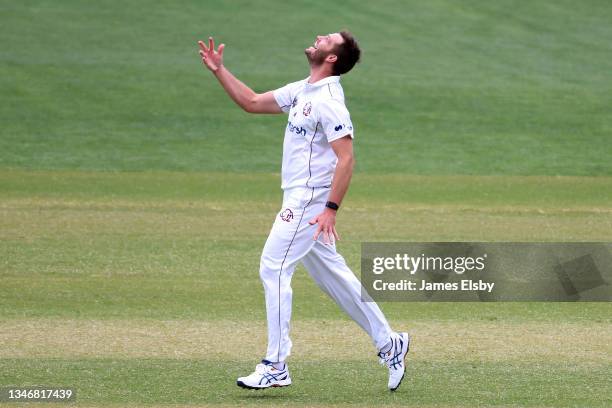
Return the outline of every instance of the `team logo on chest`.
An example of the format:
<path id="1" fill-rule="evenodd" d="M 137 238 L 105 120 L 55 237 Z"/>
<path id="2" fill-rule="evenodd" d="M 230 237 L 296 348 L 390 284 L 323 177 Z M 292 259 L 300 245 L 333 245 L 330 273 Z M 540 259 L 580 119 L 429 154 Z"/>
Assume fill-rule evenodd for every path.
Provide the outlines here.
<path id="1" fill-rule="evenodd" d="M 311 112 L 312 106 L 311 102 L 308 102 L 304 105 L 303 110 L 303 114 L 306 118 L 307 117 L 309 116 Z"/>
<path id="2" fill-rule="evenodd" d="M 280 214 L 280 218 L 284 221 L 286 222 L 290 222 L 294 217 L 293 213 L 291 209 L 287 208 Z"/>

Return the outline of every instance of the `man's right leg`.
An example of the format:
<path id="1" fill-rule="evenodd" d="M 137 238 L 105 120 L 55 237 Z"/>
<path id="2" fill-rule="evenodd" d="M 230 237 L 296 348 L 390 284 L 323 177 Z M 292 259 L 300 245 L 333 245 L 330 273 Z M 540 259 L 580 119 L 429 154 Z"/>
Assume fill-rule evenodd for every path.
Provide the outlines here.
<path id="1" fill-rule="evenodd" d="M 265 359 L 257 367 L 255 372 L 247 377 L 238 378 L 238 385 L 245 388 L 265 388 L 273 386 L 285 386 L 291 383 L 287 369 L 284 363 L 290 354 L 291 342 L 289 335 L 292 303 L 291 279 L 297 263 L 310 251 L 314 242 L 312 238 L 313 230 L 306 215 L 315 190 L 311 188 L 297 188 L 286 192 L 283 201 L 283 207 L 277 216 L 262 253 L 260 265 L 260 275 L 264 288 L 266 304 L 268 336 L 268 345 Z"/>

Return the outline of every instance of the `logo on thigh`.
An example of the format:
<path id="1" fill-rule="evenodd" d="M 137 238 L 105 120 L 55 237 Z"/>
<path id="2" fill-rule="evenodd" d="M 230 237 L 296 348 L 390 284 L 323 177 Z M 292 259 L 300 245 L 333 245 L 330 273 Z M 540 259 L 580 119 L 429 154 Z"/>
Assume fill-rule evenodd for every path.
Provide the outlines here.
<path id="1" fill-rule="evenodd" d="M 291 209 L 287 208 L 280 213 L 280 217 L 283 221 L 288 222 L 290 222 L 294 217 L 293 213 Z"/>

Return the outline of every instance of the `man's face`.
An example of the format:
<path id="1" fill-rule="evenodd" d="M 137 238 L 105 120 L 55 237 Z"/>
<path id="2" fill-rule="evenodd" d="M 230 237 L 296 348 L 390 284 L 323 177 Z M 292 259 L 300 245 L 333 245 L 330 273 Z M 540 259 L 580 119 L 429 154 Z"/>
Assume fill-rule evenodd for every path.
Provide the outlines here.
<path id="1" fill-rule="evenodd" d="M 333 53 L 337 46 L 343 43 L 344 39 L 339 33 L 334 33 L 330 34 L 317 36 L 312 46 L 305 49 L 305 54 L 310 64 L 317 65 L 322 64 L 327 56 Z"/>

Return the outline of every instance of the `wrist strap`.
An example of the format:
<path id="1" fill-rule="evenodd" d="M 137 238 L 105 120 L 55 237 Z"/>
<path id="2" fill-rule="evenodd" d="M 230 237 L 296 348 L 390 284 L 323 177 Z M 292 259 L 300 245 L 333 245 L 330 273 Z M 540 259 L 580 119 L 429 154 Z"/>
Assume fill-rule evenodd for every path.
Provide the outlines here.
<path id="1" fill-rule="evenodd" d="M 339 209 L 339 205 L 334 202 L 328 200 L 325 206 L 326 207 L 336 211 Z"/>

